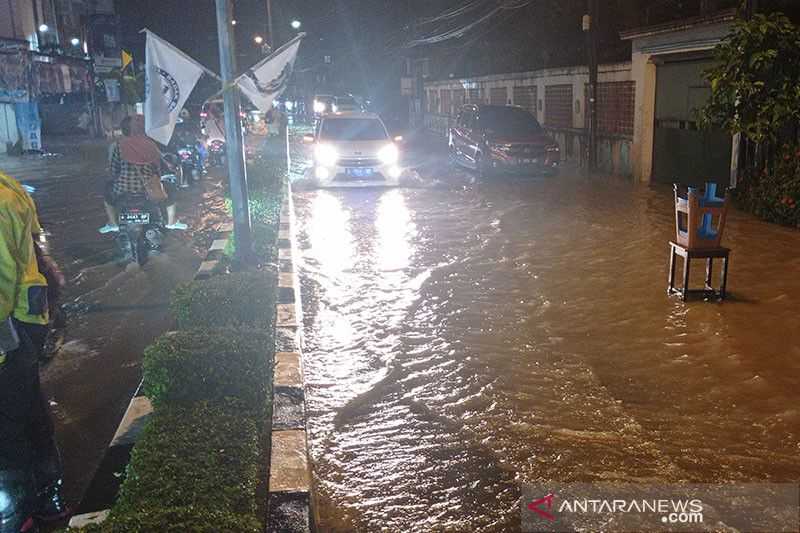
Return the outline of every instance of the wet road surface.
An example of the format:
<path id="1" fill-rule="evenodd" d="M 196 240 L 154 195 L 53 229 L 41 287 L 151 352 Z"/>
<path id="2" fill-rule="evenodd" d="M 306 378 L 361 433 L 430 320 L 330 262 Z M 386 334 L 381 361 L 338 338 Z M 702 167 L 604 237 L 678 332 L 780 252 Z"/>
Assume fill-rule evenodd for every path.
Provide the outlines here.
<path id="1" fill-rule="evenodd" d="M 311 449 L 322 531 L 518 531 L 520 484 L 539 481 L 698 482 L 753 481 L 792 482 L 800 481 L 800 275 L 800 231 L 770 225 L 735 210 L 729 217 L 725 245 L 733 248 L 727 302 L 680 301 L 665 296 L 669 240 L 674 236 L 671 190 L 610 178 L 587 179 L 567 170 L 558 178 L 504 178 L 478 183 L 469 175 L 428 157 L 420 171 L 427 187 L 384 190 L 298 190 L 294 196 L 298 220 L 304 323 L 304 354 Z M 699 264 L 692 279 L 703 282 Z"/>
<path id="2" fill-rule="evenodd" d="M 224 211 L 219 180 L 210 178 L 203 185 L 179 193 L 178 217 L 190 225 L 191 232 L 169 234 L 163 255 L 152 258 L 141 268 L 136 265 L 120 266 L 115 262 L 113 237 L 100 235 L 96 230 L 106 222 L 101 199 L 106 178 L 104 145 L 87 145 L 58 157 L 27 156 L 0 160 L 0 169 L 37 189 L 34 195 L 41 222 L 48 234 L 49 249 L 67 276 L 67 285 L 64 300 L 68 318 L 65 342 L 53 359 L 42 370 L 43 385 L 53 410 L 65 468 L 65 495 L 72 506 L 79 501 L 104 453 L 141 378 L 140 364 L 143 349 L 163 332 L 173 328 L 168 307 L 170 292 L 177 284 L 191 280 Z"/>

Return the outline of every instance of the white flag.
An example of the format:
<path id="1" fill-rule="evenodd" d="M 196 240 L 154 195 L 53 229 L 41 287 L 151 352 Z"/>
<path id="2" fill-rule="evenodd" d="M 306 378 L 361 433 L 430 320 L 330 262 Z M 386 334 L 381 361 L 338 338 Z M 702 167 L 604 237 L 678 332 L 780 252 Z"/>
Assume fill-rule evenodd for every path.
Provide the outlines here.
<path id="1" fill-rule="evenodd" d="M 290 80 L 300 43 L 305 34 L 300 34 L 280 48 L 274 53 L 251 68 L 235 81 L 240 89 L 260 111 L 265 112 L 270 110 L 275 99 L 279 98 L 286 88 Z"/>
<path id="2" fill-rule="evenodd" d="M 170 142 L 178 116 L 190 94 L 201 76 L 206 69 L 179 50 L 148 30 L 146 49 L 146 81 L 145 124 L 146 134 L 153 139 L 165 145 Z"/>

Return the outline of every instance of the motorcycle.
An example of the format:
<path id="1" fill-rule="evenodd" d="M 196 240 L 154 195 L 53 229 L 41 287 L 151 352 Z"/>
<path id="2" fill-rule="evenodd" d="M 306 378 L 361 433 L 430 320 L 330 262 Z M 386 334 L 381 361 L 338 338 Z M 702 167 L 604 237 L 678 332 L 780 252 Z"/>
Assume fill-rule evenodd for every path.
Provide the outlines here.
<path id="1" fill-rule="evenodd" d="M 116 240 L 124 261 L 134 261 L 141 266 L 145 264 L 150 255 L 156 255 L 161 251 L 164 237 L 164 217 L 159 206 L 147 198 L 146 194 L 128 194 L 121 198 L 118 207 L 118 220 L 119 230 Z M 170 179 L 178 179 L 173 174 Z M 163 179 L 170 177 L 166 175 Z"/>
<path id="2" fill-rule="evenodd" d="M 224 167 L 227 165 L 226 146 L 224 139 L 214 139 L 208 142 L 208 157 L 210 166 Z"/>
<path id="3" fill-rule="evenodd" d="M 177 155 L 182 171 L 183 180 L 178 185 L 183 188 L 188 186 L 190 180 L 194 182 L 199 182 L 204 171 L 201 155 L 197 146 L 190 144 L 181 145 L 177 150 Z"/>

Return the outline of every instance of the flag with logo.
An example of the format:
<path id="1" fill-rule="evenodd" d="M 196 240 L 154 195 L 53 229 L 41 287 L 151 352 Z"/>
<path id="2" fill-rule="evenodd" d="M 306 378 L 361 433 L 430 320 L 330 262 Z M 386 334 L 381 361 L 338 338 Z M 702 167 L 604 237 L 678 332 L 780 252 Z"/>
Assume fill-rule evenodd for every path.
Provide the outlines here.
<path id="1" fill-rule="evenodd" d="M 239 88 L 261 112 L 268 112 L 272 107 L 273 101 L 278 98 L 288 86 L 301 41 L 305 34 L 300 34 L 272 54 L 248 70 L 235 81 Z"/>
<path id="2" fill-rule="evenodd" d="M 206 70 L 205 68 L 169 43 L 147 30 L 146 59 L 146 96 L 144 109 L 146 134 L 153 139 L 165 145 L 170 141 L 180 112 L 199 79 Z"/>

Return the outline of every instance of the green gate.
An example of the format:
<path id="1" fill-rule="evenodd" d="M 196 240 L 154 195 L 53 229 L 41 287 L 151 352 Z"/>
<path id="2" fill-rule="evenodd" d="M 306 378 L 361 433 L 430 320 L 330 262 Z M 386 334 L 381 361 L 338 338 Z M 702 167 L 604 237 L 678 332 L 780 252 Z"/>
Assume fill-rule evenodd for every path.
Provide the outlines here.
<path id="1" fill-rule="evenodd" d="M 655 181 L 671 183 L 675 182 L 687 185 L 699 185 L 707 181 L 713 181 L 724 187 L 729 184 L 732 141 L 730 134 L 720 130 L 698 131 L 694 111 L 706 102 L 710 94 L 710 89 L 702 79 L 702 72 L 712 64 L 708 59 L 685 60 L 663 61 L 657 66 L 657 84 L 655 118 L 653 176 Z"/>

